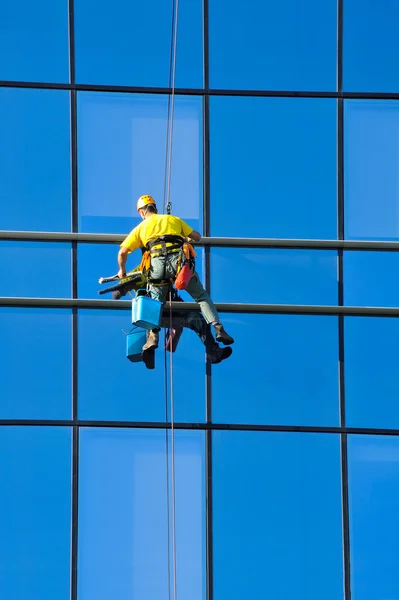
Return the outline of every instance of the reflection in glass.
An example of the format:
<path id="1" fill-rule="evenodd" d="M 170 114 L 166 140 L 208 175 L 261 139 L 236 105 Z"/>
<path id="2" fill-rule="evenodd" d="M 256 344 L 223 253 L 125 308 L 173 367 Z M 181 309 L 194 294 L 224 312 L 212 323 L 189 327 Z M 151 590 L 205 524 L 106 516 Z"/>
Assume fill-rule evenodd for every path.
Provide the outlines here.
<path id="1" fill-rule="evenodd" d="M 130 310 L 93 310 L 81 309 L 79 313 L 79 349 L 78 353 L 79 369 L 79 419 L 157 421 L 166 421 L 166 398 L 168 402 L 168 419 L 171 414 L 169 373 L 170 369 L 169 352 L 165 357 L 165 329 L 161 330 L 159 338 L 160 342 L 155 357 L 155 370 L 147 370 L 143 362 L 133 363 L 126 358 L 126 333 L 133 330 Z M 175 421 L 188 422 L 203 422 L 205 418 L 205 346 L 192 330 L 185 328 L 173 356 Z M 166 361 L 167 382 L 165 385 L 165 359 Z"/>
<path id="2" fill-rule="evenodd" d="M 394 101 L 360 100 L 346 100 L 345 104 L 344 121 L 345 126 L 344 143 L 345 205 L 345 238 L 352 239 L 399 240 L 399 172 L 397 167 L 399 159 L 399 105 Z"/>
<path id="3" fill-rule="evenodd" d="M 346 317 L 345 322 L 345 388 L 347 425 L 350 427 L 399 428 L 399 406 L 397 401 L 399 390 L 399 374 L 397 366 L 397 350 L 399 335 L 399 321 L 394 318 L 382 318 L 374 317 L 354 318 Z"/>
<path id="4" fill-rule="evenodd" d="M 213 299 L 217 302 L 304 304 L 337 304 L 337 251 L 269 249 L 252 249 L 218 248 L 211 250 L 211 286 Z"/>
<path id="5" fill-rule="evenodd" d="M 273 598 L 305 600 L 335 600 L 343 598 L 341 500 L 340 469 L 340 436 L 329 434 L 251 432 L 221 432 L 213 432 L 213 529 L 214 551 L 214 600 L 269 597 Z"/>
<path id="6" fill-rule="evenodd" d="M 79 493 L 79 559 L 78 600 L 107 600 L 111 597 L 142 598 L 157 600 L 168 597 L 168 514 L 170 528 L 171 594 L 173 598 L 172 495 L 169 486 L 169 508 L 168 512 L 166 436 L 163 430 L 82 429 L 80 440 Z M 177 431 L 175 435 L 175 478 L 177 597 L 193 600 L 205 600 L 205 463 L 204 432 L 189 432 Z M 168 472 L 171 487 L 171 440 L 169 431 Z"/>
<path id="7" fill-rule="evenodd" d="M 75 0 L 76 75 L 78 83 L 138 86 L 169 87 L 170 50 L 172 26 L 172 10 L 175 4 L 162 0 L 153 0 L 149 2 L 132 2 L 128 0 L 121 0 L 114 5 L 94 0 Z M 203 21 L 202 0 L 180 0 L 178 6 L 176 78 L 175 83 L 176 87 L 203 87 L 202 33 Z"/>
<path id="8" fill-rule="evenodd" d="M 399 305 L 399 279 L 393 275 L 399 271 L 399 255 L 395 252 L 349 251 L 344 253 L 344 300 L 346 305 L 375 306 L 383 306 L 394 307 Z"/>
<path id="9" fill-rule="evenodd" d="M 0 217 L 1 229 L 44 231 L 70 231 L 71 225 L 70 140 L 70 107 L 69 92 L 60 90 L 24 89 L 0 88 L 0 128 L 3 150 L 0 163 Z"/>
<path id="10" fill-rule="evenodd" d="M 240 3 L 227 0 L 211 0 L 209 4 L 210 36 L 210 84 L 212 88 L 299 90 L 336 90 L 336 0 L 308 0 L 299 3 L 292 0 L 282 3 L 265 2 L 261 0 L 249 0 L 244 9 Z"/>
<path id="11" fill-rule="evenodd" d="M 0 512 L 2 516 L 0 554 L 1 573 L 0 592 L 2 598 L 16 600 L 70 600 L 71 478 L 71 430 L 65 427 L 48 427 L 12 426 L 0 428 L 0 447 L 2 491 L 0 495 Z"/>
<path id="12" fill-rule="evenodd" d="M 363 0 L 344 0 L 343 5 L 343 19 L 344 23 L 343 32 L 343 82 L 345 91 L 362 92 L 399 92 L 399 86 L 397 75 L 399 67 L 399 51 L 397 41 L 397 28 L 399 17 L 399 5 L 396 1 L 381 2 L 377 0 L 370 0 L 365 4 Z"/>
<path id="13" fill-rule="evenodd" d="M 160 212 L 167 212 L 164 197 L 168 97 L 164 95 L 139 95 L 96 93 L 80 93 L 78 97 L 79 179 L 79 227 L 82 231 L 126 234 L 141 220 L 136 210 L 137 198 L 143 194 L 150 194 L 155 198 Z M 178 96 L 175 100 L 173 135 L 173 155 L 171 179 L 171 191 L 172 213 L 187 221 L 194 229 L 202 231 L 202 98 Z"/>
<path id="14" fill-rule="evenodd" d="M 0 80 L 25 81 L 64 83 L 69 83 L 68 1 L 66 0 L 57 1 L 51 0 L 19 0 L 18 2 L 8 1 L 2 3 L 2 11 L 0 25 Z"/>
<path id="15" fill-rule="evenodd" d="M 12 273 L 16 275 L 5 278 L 0 278 L 0 296 L 12 296 L 67 298 L 71 296 L 71 245 L 66 243 L 36 242 L 12 242 L 0 241 L 0 272 L 5 273 Z M 13 272 L 18 265 L 18 273 Z"/>
<path id="16" fill-rule="evenodd" d="M 336 146 L 336 101 L 332 99 L 213 97 L 210 102 L 210 121 L 211 235 L 225 237 L 320 238 L 333 239 L 337 237 Z"/>
<path id="17" fill-rule="evenodd" d="M 234 336 L 233 355 L 227 360 L 212 368 L 212 412 L 214 422 L 259 424 L 335 426 L 339 425 L 338 378 L 338 325 L 336 317 L 285 315 L 237 315 L 221 315 L 226 328 Z"/>
<path id="18" fill-rule="evenodd" d="M 72 415 L 71 342 L 72 319 L 70 310 L 61 309 L 11 308 L 1 307 L 0 312 L 0 325 L 1 337 L 0 360 L 2 379 L 0 401 L 0 419 L 70 419 Z"/>
<path id="19" fill-rule="evenodd" d="M 399 491 L 399 437 L 369 436 L 351 435 L 348 440 L 350 529 L 352 596 L 353 600 L 382 600 L 399 597 L 399 575 L 397 564 L 399 529 L 398 517 Z"/>

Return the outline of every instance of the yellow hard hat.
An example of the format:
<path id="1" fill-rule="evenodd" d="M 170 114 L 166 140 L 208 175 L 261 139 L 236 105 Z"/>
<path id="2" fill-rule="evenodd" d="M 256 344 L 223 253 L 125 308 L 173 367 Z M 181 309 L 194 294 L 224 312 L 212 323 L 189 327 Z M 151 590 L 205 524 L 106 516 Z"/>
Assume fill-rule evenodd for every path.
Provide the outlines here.
<path id="1" fill-rule="evenodd" d="M 144 195 L 140 197 L 137 202 L 137 211 L 138 211 L 146 206 L 150 204 L 155 205 L 156 205 L 155 201 L 152 196 L 148 195 Z"/>

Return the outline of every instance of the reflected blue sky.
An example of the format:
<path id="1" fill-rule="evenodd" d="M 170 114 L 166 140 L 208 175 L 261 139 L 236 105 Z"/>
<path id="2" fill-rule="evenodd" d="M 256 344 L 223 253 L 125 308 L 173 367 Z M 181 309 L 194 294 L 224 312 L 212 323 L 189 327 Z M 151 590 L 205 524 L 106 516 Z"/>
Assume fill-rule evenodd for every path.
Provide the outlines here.
<path id="1" fill-rule="evenodd" d="M 213 464 L 214 493 L 213 498 L 214 564 L 215 600 L 256 598 L 266 593 L 271 598 L 298 598 L 310 600 L 337 600 L 343 598 L 340 471 L 340 449 L 339 436 L 301 433 L 229 432 L 213 432 L 214 459 Z"/>
<path id="2" fill-rule="evenodd" d="M 95 93 L 78 93 L 78 136 L 79 150 L 78 157 L 79 229 L 86 232 L 127 233 L 141 221 L 136 210 L 136 199 L 143 194 L 151 194 L 156 200 L 161 209 L 165 206 L 165 177 L 168 99 L 165 95 L 140 95 Z M 173 214 L 177 214 L 195 228 L 202 228 L 202 99 L 198 97 L 176 97 L 173 133 L 171 184 L 170 190 Z"/>
<path id="3" fill-rule="evenodd" d="M 344 33 L 343 48 L 343 86 L 345 91 L 384 92 L 399 92 L 397 73 L 399 66 L 399 50 L 397 42 L 397 25 L 399 17 L 399 6 L 397 2 L 392 0 L 381 2 L 377 0 L 345 0 L 343 4 Z"/>
<path id="4" fill-rule="evenodd" d="M 210 151 L 211 235 L 226 237 L 271 237 L 333 239 L 337 237 L 336 147 L 336 101 L 332 99 L 216 97 L 210 97 Z"/>
<path id="5" fill-rule="evenodd" d="M 115 6 L 93 0 L 75 0 L 76 77 L 78 82 L 100 84 L 164 87 L 169 85 L 169 69 L 172 15 L 172 3 L 161 0 L 154 0 L 150 2 L 132 2 L 128 0 L 120 0 Z M 176 87 L 194 87 L 199 88 L 203 86 L 202 62 L 202 0 L 179 0 L 176 76 Z"/>
<path id="6" fill-rule="evenodd" d="M 0 131 L 1 137 L 0 158 L 0 229 L 46 231 L 71 231 L 70 133 L 70 100 L 68 92 L 62 90 L 16 89 L 0 88 Z"/>
<path id="7" fill-rule="evenodd" d="M 0 80 L 26 81 L 69 82 L 68 22 L 68 0 L 37 0 L 33 2 L 29 0 L 22 0 L 18 2 L 9 1 L 3 2 L 0 23 Z"/>
<path id="8" fill-rule="evenodd" d="M 232 357 L 212 369 L 212 393 L 213 421 L 220 423 L 242 423 L 331 426 L 339 426 L 338 377 L 338 344 L 337 317 L 235 314 L 222 316 L 226 329 L 234 332 L 235 340 Z M 257 335 L 260 341 L 258 347 L 253 341 Z"/>
<path id="9" fill-rule="evenodd" d="M 164 431 L 108 430 L 94 429 L 82 429 L 80 439 L 80 477 L 79 490 L 80 510 L 79 563 L 79 600 L 107 600 L 111 597 L 127 597 L 168 600 L 168 520 L 171 537 L 173 532 L 172 507 L 167 511 L 167 482 L 166 439 Z M 175 432 L 175 454 L 177 597 L 205 600 L 205 455 L 204 432 L 180 432 Z M 169 484 L 171 484 L 171 434 L 169 434 Z M 173 542 L 170 536 L 170 550 L 173 557 Z M 173 574 L 170 591 L 173 598 Z"/>
<path id="10" fill-rule="evenodd" d="M 349 471 L 349 496 L 350 518 L 352 597 L 356 600 L 372 600 L 399 597 L 399 583 L 397 567 L 397 560 L 399 545 L 397 509 L 399 498 L 399 438 L 387 436 L 349 436 L 348 443 Z"/>
<path id="11" fill-rule="evenodd" d="M 3 492 L 0 496 L 1 529 L 0 560 L 1 567 L 0 586 L 0 597 L 16 600 L 33 600 L 37 598 L 44 600 L 70 600 L 70 528 L 71 506 L 71 429 L 63 427 L 25 427 L 0 427 L 1 476 Z"/>
<path id="12" fill-rule="evenodd" d="M 336 89 L 336 0 L 309 0 L 299 3 L 292 0 L 283 3 L 258 0 L 248 0 L 245 7 L 237 0 L 209 0 L 210 41 L 210 84 L 212 88 L 302 90 L 327 90 L 332 91 Z"/>

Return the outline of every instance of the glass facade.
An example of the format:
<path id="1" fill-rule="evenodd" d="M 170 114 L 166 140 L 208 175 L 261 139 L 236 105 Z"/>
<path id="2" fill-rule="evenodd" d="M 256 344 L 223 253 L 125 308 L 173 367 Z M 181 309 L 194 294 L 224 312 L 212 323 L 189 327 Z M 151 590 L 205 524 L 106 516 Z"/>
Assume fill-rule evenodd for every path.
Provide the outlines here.
<path id="1" fill-rule="evenodd" d="M 175 354 L 165 352 L 163 330 L 154 371 L 126 359 L 126 335 L 131 327 L 131 297 L 116 301 L 99 294 L 98 278 L 116 273 L 119 242 L 140 221 L 134 205 L 141 194 L 153 194 L 160 208 L 165 200 L 165 171 L 170 102 L 170 66 L 173 1 L 134 2 L 123 0 L 113 7 L 100 0 L 23 0 L 16 6 L 6 2 L 0 25 L 0 127 L 2 146 L 0 165 L 0 293 L 1 373 L 0 416 L 1 496 L 0 597 L 15 600 L 173 600 L 187 598 L 191 600 L 392 600 L 399 597 L 399 522 L 396 516 L 399 485 L 399 380 L 396 353 L 399 330 L 399 170 L 398 5 L 380 0 L 309 0 L 278 3 L 267 0 L 179 0 L 170 197 L 173 211 L 205 237 L 196 245 L 198 274 L 218 307 L 227 331 L 236 339 L 229 359 L 211 365 L 202 339 L 186 326 Z M 129 270 L 140 263 L 141 252 L 128 259 Z"/>

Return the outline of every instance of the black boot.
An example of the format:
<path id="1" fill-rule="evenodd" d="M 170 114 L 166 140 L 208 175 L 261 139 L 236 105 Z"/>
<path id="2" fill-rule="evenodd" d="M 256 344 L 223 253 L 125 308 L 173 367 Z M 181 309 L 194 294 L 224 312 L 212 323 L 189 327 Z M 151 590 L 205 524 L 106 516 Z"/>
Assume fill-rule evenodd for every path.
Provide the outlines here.
<path id="1" fill-rule="evenodd" d="M 216 343 L 211 349 L 208 355 L 209 361 L 210 359 L 211 364 L 217 364 L 221 362 L 231 356 L 232 352 L 232 348 L 229 347 L 225 348 L 220 348 Z"/>
<path id="2" fill-rule="evenodd" d="M 214 325 L 215 330 L 216 334 L 216 340 L 226 345 L 229 345 L 234 343 L 234 339 L 229 335 L 228 335 L 224 329 L 223 325 L 220 323 Z"/>

